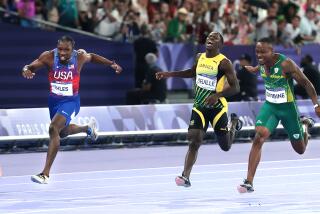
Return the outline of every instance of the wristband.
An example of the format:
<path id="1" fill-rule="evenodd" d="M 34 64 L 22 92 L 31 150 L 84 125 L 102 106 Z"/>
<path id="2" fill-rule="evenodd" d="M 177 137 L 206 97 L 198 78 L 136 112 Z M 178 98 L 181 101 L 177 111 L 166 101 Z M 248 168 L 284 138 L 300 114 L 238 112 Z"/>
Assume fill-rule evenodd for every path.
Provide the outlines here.
<path id="1" fill-rule="evenodd" d="M 319 107 L 319 104 L 315 104 L 314 107 L 315 108 Z"/>

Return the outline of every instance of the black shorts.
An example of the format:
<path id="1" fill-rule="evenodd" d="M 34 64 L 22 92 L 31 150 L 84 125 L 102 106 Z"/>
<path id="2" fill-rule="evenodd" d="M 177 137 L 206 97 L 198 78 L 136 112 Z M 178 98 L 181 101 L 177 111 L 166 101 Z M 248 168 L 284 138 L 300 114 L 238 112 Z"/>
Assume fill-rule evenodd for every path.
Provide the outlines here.
<path id="1" fill-rule="evenodd" d="M 203 132 L 206 132 L 208 128 L 210 122 L 212 127 L 213 127 L 216 134 L 226 134 L 228 131 L 228 117 L 227 115 L 228 107 L 227 103 L 224 99 L 223 101 L 219 100 L 219 105 L 215 105 L 215 107 L 213 108 L 197 107 L 198 108 L 194 107 L 193 106 L 192 113 L 189 125 L 189 129 L 201 129 L 205 131 Z"/>

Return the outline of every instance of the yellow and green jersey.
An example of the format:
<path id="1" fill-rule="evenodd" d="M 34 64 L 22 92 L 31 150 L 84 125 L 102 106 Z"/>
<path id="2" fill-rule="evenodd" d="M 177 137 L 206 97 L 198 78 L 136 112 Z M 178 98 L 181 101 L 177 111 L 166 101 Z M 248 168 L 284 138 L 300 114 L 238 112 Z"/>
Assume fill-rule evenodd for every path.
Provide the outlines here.
<path id="1" fill-rule="evenodd" d="M 293 92 L 293 79 L 285 76 L 281 63 L 286 60 L 286 56 L 279 53 L 279 57 L 277 62 L 271 67 L 269 71 L 266 71 L 264 66 L 259 66 L 259 68 L 260 74 L 264 81 L 265 87 L 265 92 L 266 100 L 271 103 L 277 103 L 275 104 L 281 103 L 294 102 L 295 100 Z"/>
<path id="2" fill-rule="evenodd" d="M 205 53 L 202 53 L 199 58 L 196 68 L 196 73 L 195 92 L 194 107 L 207 107 L 205 103 L 206 98 L 211 95 L 215 93 L 220 92 L 223 90 L 225 82 L 225 78 L 224 72 L 218 70 L 219 65 L 222 60 L 226 58 L 223 54 L 219 54 L 216 56 L 211 58 L 207 58 Z M 226 99 L 224 97 L 220 98 L 221 102 L 226 103 Z"/>

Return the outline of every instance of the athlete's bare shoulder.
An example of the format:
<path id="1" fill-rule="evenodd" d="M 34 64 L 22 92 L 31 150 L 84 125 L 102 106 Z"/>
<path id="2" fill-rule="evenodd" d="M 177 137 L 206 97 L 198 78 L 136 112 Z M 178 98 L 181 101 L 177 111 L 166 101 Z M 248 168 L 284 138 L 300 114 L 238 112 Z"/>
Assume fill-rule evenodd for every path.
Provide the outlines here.
<path id="1" fill-rule="evenodd" d="M 45 51 L 42 53 L 40 55 L 38 59 L 40 61 L 43 63 L 48 64 L 46 65 L 52 64 L 54 57 L 54 51 L 52 50 L 48 50 L 50 51 Z"/>
<path id="2" fill-rule="evenodd" d="M 222 59 L 219 65 L 219 68 L 223 70 L 227 68 L 229 69 L 232 64 L 231 60 L 226 57 Z"/>
<path id="3" fill-rule="evenodd" d="M 230 59 L 226 57 L 224 57 L 221 62 L 223 63 L 232 64 L 232 63 Z"/>
<path id="4" fill-rule="evenodd" d="M 54 56 L 54 51 L 52 50 L 48 50 L 50 51 L 45 51 L 42 53 L 40 55 L 37 60 L 39 62 L 42 64 L 46 65 L 47 66 L 51 66 L 53 64 Z"/>
<path id="5" fill-rule="evenodd" d="M 297 66 L 294 62 L 294 61 L 289 58 L 287 58 L 281 63 L 281 67 L 283 68 L 284 73 L 288 74 L 291 73 L 296 72 L 297 70 Z"/>
<path id="6" fill-rule="evenodd" d="M 90 54 L 86 52 L 87 51 L 83 49 L 79 49 L 77 50 L 76 50 L 78 55 L 78 59 L 81 64 L 84 63 L 89 62 L 91 60 L 91 56 Z"/>
<path id="7" fill-rule="evenodd" d="M 87 51 L 83 49 L 80 49 L 76 50 L 78 54 L 78 55 L 82 55 L 87 54 Z"/>

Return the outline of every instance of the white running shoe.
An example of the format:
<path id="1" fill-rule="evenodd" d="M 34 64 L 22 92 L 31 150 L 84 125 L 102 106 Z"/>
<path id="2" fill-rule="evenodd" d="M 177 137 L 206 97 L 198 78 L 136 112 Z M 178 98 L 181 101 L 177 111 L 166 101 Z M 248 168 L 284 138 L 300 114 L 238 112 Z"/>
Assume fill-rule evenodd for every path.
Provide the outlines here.
<path id="1" fill-rule="evenodd" d="M 309 127 L 307 128 L 312 128 L 313 127 L 315 123 L 314 119 L 313 119 L 310 117 L 304 116 L 300 116 L 300 119 L 301 123 L 305 124 Z"/>
<path id="2" fill-rule="evenodd" d="M 236 115 L 238 114 L 232 113 L 231 114 L 230 118 L 231 116 L 231 122 L 236 121 L 235 129 L 236 131 L 240 131 L 242 128 L 243 124 L 242 120 L 240 120 L 238 116 Z"/>
<path id="3" fill-rule="evenodd" d="M 177 176 L 175 179 L 176 185 L 179 186 L 190 187 L 191 185 L 190 181 L 187 177 L 183 176 Z"/>
<path id="4" fill-rule="evenodd" d="M 98 138 L 98 134 L 96 130 L 96 121 L 94 120 L 90 120 L 88 124 L 88 127 L 87 134 L 89 138 L 90 136 L 91 140 L 96 141 Z"/>
<path id="5" fill-rule="evenodd" d="M 31 180 L 36 183 L 43 184 L 48 184 L 49 180 L 49 177 L 45 175 L 42 173 L 39 174 L 31 176 Z"/>
<path id="6" fill-rule="evenodd" d="M 254 192 L 254 189 L 252 183 L 250 182 L 246 179 L 244 179 L 243 183 L 238 186 L 237 189 L 239 193 L 250 193 Z"/>

